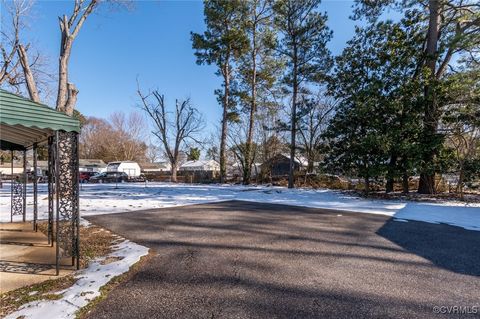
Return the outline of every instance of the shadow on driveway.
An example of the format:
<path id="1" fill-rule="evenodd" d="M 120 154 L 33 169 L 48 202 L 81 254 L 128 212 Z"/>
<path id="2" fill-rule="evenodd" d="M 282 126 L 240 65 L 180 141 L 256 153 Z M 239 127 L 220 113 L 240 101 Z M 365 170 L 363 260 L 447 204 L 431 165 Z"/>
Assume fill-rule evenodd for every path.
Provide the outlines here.
<path id="1" fill-rule="evenodd" d="M 468 256 L 467 252 L 479 240 L 480 233 L 461 231 L 455 227 L 414 222 L 405 223 L 392 220 L 387 216 L 238 201 L 226 202 L 86 217 L 91 221 L 154 250 L 158 254 L 128 281 L 119 286 L 89 314 L 89 318 L 346 318 L 439 318 L 433 311 L 435 306 L 473 306 L 479 303 L 480 279 L 474 264 L 479 256 Z M 456 261 L 446 260 L 456 258 L 455 246 L 461 251 L 463 257 Z M 455 318 L 467 318 L 472 316 L 455 314 Z"/>
<path id="2" fill-rule="evenodd" d="M 480 276 L 480 231 L 466 230 L 462 228 L 443 224 L 435 224 L 416 221 L 400 222 L 390 218 L 376 233 L 401 247 L 407 251 L 422 257 L 430 261 L 435 265 L 442 268 L 461 274 L 476 276 Z"/>

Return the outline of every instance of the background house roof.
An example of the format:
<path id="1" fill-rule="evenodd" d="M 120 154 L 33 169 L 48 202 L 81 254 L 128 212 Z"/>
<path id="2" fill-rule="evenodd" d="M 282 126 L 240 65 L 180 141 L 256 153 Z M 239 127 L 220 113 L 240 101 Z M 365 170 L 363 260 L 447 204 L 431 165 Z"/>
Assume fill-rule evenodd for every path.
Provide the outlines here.
<path id="1" fill-rule="evenodd" d="M 213 160 L 198 160 L 196 161 L 189 161 L 183 164 L 180 168 L 201 168 L 209 166 L 219 166 L 219 163 Z"/>

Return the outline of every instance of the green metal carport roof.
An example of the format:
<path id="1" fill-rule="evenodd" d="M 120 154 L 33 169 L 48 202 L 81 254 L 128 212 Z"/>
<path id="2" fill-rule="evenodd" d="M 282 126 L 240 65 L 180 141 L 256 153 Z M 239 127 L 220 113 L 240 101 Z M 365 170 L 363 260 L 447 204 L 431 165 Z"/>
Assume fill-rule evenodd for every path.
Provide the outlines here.
<path id="1" fill-rule="evenodd" d="M 69 132 L 80 132 L 80 122 L 76 119 L 42 104 L 34 102 L 18 95 L 0 89 L 0 148 L 3 150 L 22 150 L 30 147 L 35 143 L 39 143 L 43 142 L 57 130 L 61 130 Z"/>

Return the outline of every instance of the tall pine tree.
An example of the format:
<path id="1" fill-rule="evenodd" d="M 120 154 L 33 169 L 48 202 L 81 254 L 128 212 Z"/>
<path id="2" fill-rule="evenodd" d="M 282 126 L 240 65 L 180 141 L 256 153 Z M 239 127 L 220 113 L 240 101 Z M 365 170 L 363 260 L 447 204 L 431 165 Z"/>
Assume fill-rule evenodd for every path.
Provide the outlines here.
<path id="1" fill-rule="evenodd" d="M 221 135 L 219 155 L 220 165 L 220 181 L 223 183 L 226 177 L 226 144 L 228 123 L 232 118 L 236 118 L 236 114 L 235 105 L 232 100 L 231 95 L 231 90 L 235 69 L 235 63 L 238 59 L 247 49 L 248 43 L 245 32 L 244 17 L 246 13 L 247 7 L 245 2 L 241 0 L 204 0 L 204 10 L 205 22 L 207 30 L 202 34 L 192 33 L 192 44 L 197 60 L 197 64 L 215 64 L 218 68 L 217 75 L 221 76 L 223 80 L 223 92 L 217 90 L 223 109 L 221 124 Z"/>
<path id="2" fill-rule="evenodd" d="M 243 174 L 243 183 L 246 185 L 250 184 L 251 172 L 253 161 L 253 135 L 255 127 L 255 121 L 258 107 L 267 105 L 271 99 L 271 95 L 272 87 L 276 82 L 281 65 L 274 56 L 274 48 L 276 36 L 273 24 L 273 14 L 272 7 L 273 1 L 269 0 L 251 0 L 246 2 L 247 6 L 247 13 L 245 16 L 245 29 L 248 40 L 248 49 L 239 61 L 239 81 L 240 99 L 244 108 L 248 113 L 247 135 L 245 144 L 243 148 L 244 157 Z"/>
<path id="3" fill-rule="evenodd" d="M 291 108 L 290 113 L 290 161 L 288 187 L 294 188 L 294 164 L 296 153 L 296 140 L 298 120 L 299 93 L 303 87 L 307 86 L 308 82 L 323 82 L 331 66 L 331 59 L 327 44 L 333 34 L 326 25 L 327 14 L 318 12 L 321 0 L 279 0 L 274 4 L 275 23 L 280 33 L 280 40 L 277 46 L 277 51 L 286 61 L 286 70 L 283 81 L 286 86 L 290 91 Z"/>

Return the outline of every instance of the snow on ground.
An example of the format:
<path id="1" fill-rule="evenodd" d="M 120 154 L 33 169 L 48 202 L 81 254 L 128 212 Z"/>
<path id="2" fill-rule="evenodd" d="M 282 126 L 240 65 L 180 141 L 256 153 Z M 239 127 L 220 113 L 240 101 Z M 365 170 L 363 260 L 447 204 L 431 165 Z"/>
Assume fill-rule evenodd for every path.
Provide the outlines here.
<path id="1" fill-rule="evenodd" d="M 22 306 L 20 309 L 6 317 L 10 319 L 21 318 L 36 318 L 40 319 L 51 318 L 75 318 L 75 312 L 89 303 L 89 301 L 100 295 L 100 288 L 106 284 L 113 278 L 124 273 L 143 256 L 148 253 L 148 248 L 134 243 L 124 239 L 113 247 L 114 251 L 105 257 L 94 260 L 88 267 L 76 273 L 77 282 L 70 287 L 57 293 L 62 294 L 62 298 L 55 300 L 44 300 L 31 302 Z M 113 258 L 113 262 L 101 264 L 107 258 Z"/>
<path id="2" fill-rule="evenodd" d="M 280 187 L 268 187 L 264 186 L 250 187 L 235 185 L 197 185 L 162 183 L 120 183 L 116 189 L 115 184 L 82 184 L 80 192 L 80 209 L 83 216 L 122 212 L 229 200 L 243 200 L 267 203 L 285 204 L 318 208 L 324 208 L 385 215 L 392 216 L 398 219 L 422 221 L 432 223 L 442 223 L 462 227 L 466 229 L 480 231 L 480 204 L 468 204 L 456 202 L 431 203 L 421 202 L 367 199 L 353 196 L 335 190 L 288 189 Z M 3 187 L 0 191 L 0 222 L 10 221 L 10 186 L 5 182 Z M 47 219 L 47 184 L 41 184 L 39 190 L 39 219 Z M 27 201 L 28 207 L 27 218 L 32 219 L 32 192 L 29 184 Z"/>

